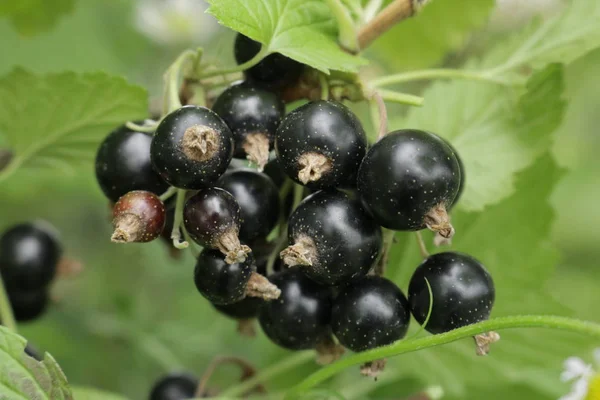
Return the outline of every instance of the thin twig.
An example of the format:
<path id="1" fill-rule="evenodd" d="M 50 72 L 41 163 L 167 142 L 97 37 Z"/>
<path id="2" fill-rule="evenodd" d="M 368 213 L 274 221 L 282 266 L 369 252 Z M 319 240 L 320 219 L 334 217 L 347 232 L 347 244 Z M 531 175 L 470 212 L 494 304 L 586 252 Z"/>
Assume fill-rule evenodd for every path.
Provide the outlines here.
<path id="1" fill-rule="evenodd" d="M 4 285 L 2 277 L 0 275 L 0 320 L 3 325 L 7 328 L 16 333 L 17 331 L 17 326 L 7 292 L 6 291 L 6 286 Z"/>
<path id="2" fill-rule="evenodd" d="M 384 230 L 383 239 L 383 247 L 382 254 L 375 267 L 374 271 L 375 275 L 380 276 L 384 276 L 386 267 L 388 262 L 389 256 L 390 251 L 393 244 L 394 243 L 395 231 L 391 230 Z"/>
<path id="3" fill-rule="evenodd" d="M 373 100 L 376 102 L 379 114 L 379 120 L 378 139 L 380 139 L 387 134 L 388 130 L 388 121 L 387 110 L 386 105 L 380 93 L 375 91 L 372 96 Z"/>
<path id="4" fill-rule="evenodd" d="M 426 259 L 430 255 L 426 247 L 424 240 L 420 231 L 416 231 L 415 233 L 417 240 L 421 256 Z"/>
<path id="5" fill-rule="evenodd" d="M 195 393 L 195 397 L 201 398 L 206 392 L 208 382 L 218 367 L 224 364 L 237 364 L 243 371 L 241 379 L 243 381 L 255 375 L 256 373 L 256 369 L 250 362 L 238 357 L 217 356 L 209 364 L 201 378 Z M 261 391 L 264 391 L 264 387 L 260 386 Z"/>

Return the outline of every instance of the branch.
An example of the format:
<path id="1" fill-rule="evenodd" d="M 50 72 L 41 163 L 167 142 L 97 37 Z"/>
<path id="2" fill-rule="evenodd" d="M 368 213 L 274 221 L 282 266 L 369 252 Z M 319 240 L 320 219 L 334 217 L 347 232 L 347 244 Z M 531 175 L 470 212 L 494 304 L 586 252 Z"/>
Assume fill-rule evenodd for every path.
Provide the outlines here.
<path id="1" fill-rule="evenodd" d="M 411 17 L 418 13 L 430 0 L 395 0 L 378 14 L 368 23 L 359 30 L 358 37 L 359 48 L 364 49 L 370 45 L 373 41 L 386 32 L 396 24 L 403 20 Z"/>

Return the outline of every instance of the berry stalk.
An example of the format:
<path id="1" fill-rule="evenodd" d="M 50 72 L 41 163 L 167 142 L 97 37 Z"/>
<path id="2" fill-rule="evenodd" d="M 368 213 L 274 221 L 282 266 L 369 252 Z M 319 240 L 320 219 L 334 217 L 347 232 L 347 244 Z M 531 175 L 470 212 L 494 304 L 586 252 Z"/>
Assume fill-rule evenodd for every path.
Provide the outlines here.
<path id="1" fill-rule="evenodd" d="M 178 249 L 186 249 L 190 244 L 186 241 L 181 242 L 181 230 L 183 222 L 183 209 L 185 202 L 186 190 L 182 189 L 178 189 L 176 196 L 176 207 L 175 211 L 173 229 L 171 234 L 171 238 L 173 241 L 173 246 Z"/>
<path id="2" fill-rule="evenodd" d="M 401 340 L 391 345 L 355 354 L 321 369 L 310 375 L 287 393 L 285 399 L 293 399 L 315 386 L 349 367 L 366 363 L 375 360 L 395 356 L 445 344 L 491 331 L 519 328 L 543 328 L 569 331 L 600 339 L 600 324 L 588 322 L 570 318 L 555 316 L 525 315 L 496 318 L 460 328 L 446 333 L 409 340 Z"/>
<path id="3" fill-rule="evenodd" d="M 2 324 L 12 331 L 16 333 L 17 331 L 17 325 L 14 316 L 13 312 L 12 307 L 8 298 L 5 285 L 1 276 L 0 277 L 0 320 Z"/>

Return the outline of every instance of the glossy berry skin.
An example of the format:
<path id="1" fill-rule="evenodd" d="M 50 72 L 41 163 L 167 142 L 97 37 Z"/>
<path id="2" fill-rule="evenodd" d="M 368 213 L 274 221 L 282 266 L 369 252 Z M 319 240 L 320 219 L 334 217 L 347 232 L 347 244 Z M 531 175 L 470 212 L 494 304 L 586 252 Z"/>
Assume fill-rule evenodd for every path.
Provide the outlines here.
<path id="1" fill-rule="evenodd" d="M 459 163 L 451 147 L 442 139 L 432 133 L 416 130 L 400 130 L 388 134 L 372 146 L 361 165 L 358 174 L 358 189 L 364 203 L 380 225 L 388 229 L 404 231 L 413 231 L 425 228 L 425 216 L 436 206 L 442 205 L 448 209 L 453 203 L 459 190 L 461 179 Z"/>
<path id="2" fill-rule="evenodd" d="M 109 134 L 101 144 L 96 155 L 95 170 L 98 183 L 103 192 L 112 202 L 116 202 L 125 193 L 136 190 L 146 190 L 157 194 L 161 194 L 168 189 L 168 184 L 153 170 L 150 158 L 150 148 L 153 136 L 145 133 L 132 131 L 123 125 Z"/>
<path id="3" fill-rule="evenodd" d="M 305 265 L 302 270 L 312 279 L 320 283 L 330 285 L 337 285 L 366 275 L 378 257 L 382 246 L 382 234 L 381 229 L 363 208 L 359 201 L 342 192 L 335 190 L 317 192 L 304 199 L 290 217 L 288 227 L 288 237 L 289 243 L 294 244 L 302 242 L 303 236 L 312 239 L 317 251 L 308 257 L 312 265 Z M 288 262 L 284 256 L 284 262 L 289 265 L 294 264 Z"/>
<path id="4" fill-rule="evenodd" d="M 8 295 L 15 319 L 19 322 L 30 322 L 39 318 L 46 310 L 49 303 L 49 297 L 46 289 L 41 290 L 27 291 L 9 291 Z"/>
<path id="5" fill-rule="evenodd" d="M 119 199 L 113 208 L 113 225 L 115 229 L 112 240 L 119 243 L 136 242 L 140 243 L 149 242 L 159 237 L 165 227 L 166 219 L 166 210 L 164 204 L 156 194 L 146 191 L 133 191 L 126 194 Z"/>
<path id="6" fill-rule="evenodd" d="M 278 88 L 296 83 L 304 69 L 304 65 L 296 61 L 277 53 L 265 57 L 256 65 L 245 71 L 246 78 L 252 81 L 265 86 Z M 246 62 L 253 58 L 261 50 L 261 44 L 241 34 L 238 34 L 235 41 L 234 48 L 234 54 L 237 64 L 241 64 Z"/>
<path id="7" fill-rule="evenodd" d="M 410 313 L 407 299 L 398 287 L 392 282 L 382 277 L 374 276 L 369 276 L 343 287 L 333 303 L 332 316 L 332 330 L 342 345 L 352 351 L 359 352 L 390 344 L 404 337 L 408 329 L 410 320 Z"/>
<path id="8" fill-rule="evenodd" d="M 293 111 L 285 117 L 277 131 L 275 142 L 275 148 L 279 162 L 290 178 L 312 189 L 318 189 L 338 187 L 355 187 L 358 168 L 366 152 L 367 140 L 363 127 L 357 117 L 345 106 L 337 102 L 320 100 L 306 104 Z M 311 154 L 316 154 L 324 158 L 325 165 L 321 166 L 322 170 L 318 174 L 313 171 L 302 177 L 302 171 L 306 171 L 307 161 L 304 157 Z"/>
<path id="9" fill-rule="evenodd" d="M 241 218 L 241 226 L 239 234 L 240 240 L 246 242 L 250 242 L 258 238 L 266 237 L 276 225 L 280 214 L 280 206 L 279 193 L 278 189 L 268 176 L 253 169 L 246 168 L 232 171 L 225 174 L 217 181 L 216 185 L 221 188 L 232 194 L 236 200 L 240 208 Z"/>
<path id="10" fill-rule="evenodd" d="M 458 203 L 461 197 L 465 187 L 466 181 L 466 172 L 464 164 L 459 154 L 453 145 L 448 140 L 444 140 L 454 153 L 459 165 L 460 175 L 461 178 L 457 194 L 451 206 L 451 208 Z"/>
<path id="11" fill-rule="evenodd" d="M 287 178 L 287 174 L 285 172 L 282 168 L 276 157 L 272 157 L 266 165 L 263 172 L 268 175 L 278 188 L 281 188 L 285 182 Z"/>
<path id="12" fill-rule="evenodd" d="M 212 305 L 221 313 L 231 318 L 240 320 L 256 318 L 259 314 L 261 306 L 264 304 L 264 300 L 257 297 L 249 297 L 249 296 L 237 302 L 230 304 L 223 305 L 217 304 Z"/>
<path id="13" fill-rule="evenodd" d="M 202 190 L 187 200 L 184 209 L 184 225 L 191 237 L 198 243 L 204 246 L 215 248 L 221 235 L 227 231 L 232 230 L 239 232 L 241 225 L 240 208 L 234 197 L 228 192 L 222 189 L 214 187 Z"/>
<path id="14" fill-rule="evenodd" d="M 416 320 L 422 325 L 425 321 L 429 310 L 430 296 L 426 281 L 430 283 L 433 299 L 433 305 L 431 314 L 425 330 L 435 334 L 445 332 L 471 324 L 488 319 L 495 301 L 495 288 L 491 277 L 483 265 L 478 261 L 469 255 L 453 252 L 446 252 L 431 255 L 417 268 L 412 277 L 409 286 L 409 300 L 412 313 Z"/>
<path id="15" fill-rule="evenodd" d="M 205 249 L 199 254 L 194 273 L 194 282 L 199 292 L 213 304 L 231 304 L 240 301 L 245 297 L 246 287 L 254 268 L 254 259 L 250 254 L 243 263 L 226 264 L 223 254 L 219 250 Z"/>
<path id="16" fill-rule="evenodd" d="M 225 122 L 233 133 L 235 144 L 234 156 L 243 158 L 247 157 L 243 146 L 249 134 L 263 134 L 272 145 L 275 133 L 285 113 L 285 105 L 278 95 L 274 93 L 247 83 L 243 83 L 229 87 L 217 98 L 212 108 Z"/>
<path id="17" fill-rule="evenodd" d="M 154 384 L 150 394 L 150 400 L 184 400 L 193 398 L 199 383 L 195 377 L 186 373 L 177 373 L 175 374 L 171 374 L 163 377 Z"/>
<path id="18" fill-rule="evenodd" d="M 273 342 L 282 347 L 292 350 L 312 349 L 321 338 L 329 332 L 329 325 L 331 318 L 331 292 L 329 288 L 320 285 L 307 278 L 302 272 L 300 267 L 293 267 L 273 275 L 268 279 L 282 291 L 279 299 L 266 302 L 261 309 L 259 317 L 260 324 L 264 332 Z"/>
<path id="19" fill-rule="evenodd" d="M 233 154 L 233 135 L 225 123 L 216 113 L 204 107 L 185 106 L 167 115 L 158 126 L 151 145 L 151 157 L 153 168 L 160 174 L 163 179 L 173 186 L 186 189 L 198 189 L 212 184 L 226 171 Z"/>
<path id="20" fill-rule="evenodd" d="M 62 254 L 62 249 L 56 231 L 46 223 L 40 222 L 25 223 L 14 226 L 5 231 L 0 238 L 0 272 L 8 291 L 39 291 L 47 287 L 54 277 L 57 265 Z"/>

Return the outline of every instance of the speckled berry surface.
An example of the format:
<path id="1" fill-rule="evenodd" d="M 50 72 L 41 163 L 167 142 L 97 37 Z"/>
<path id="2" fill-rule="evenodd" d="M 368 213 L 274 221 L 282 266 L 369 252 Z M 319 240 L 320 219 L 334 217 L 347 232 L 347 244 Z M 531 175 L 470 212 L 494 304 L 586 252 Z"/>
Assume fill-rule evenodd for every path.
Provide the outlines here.
<path id="1" fill-rule="evenodd" d="M 298 174 L 303 167 L 300 163 L 302 154 L 315 153 L 325 156 L 330 162 L 330 169 L 317 180 L 306 183 L 306 186 L 312 189 L 318 189 L 338 187 L 355 187 L 358 168 L 366 152 L 367 144 L 366 134 L 358 118 L 346 107 L 339 103 L 331 101 L 316 101 L 304 105 L 293 111 L 284 118 L 276 133 L 275 148 L 280 165 L 291 179 L 299 183 Z"/>
<path id="2" fill-rule="evenodd" d="M 202 245 L 214 248 L 216 240 L 225 232 L 232 229 L 238 232 L 241 226 L 240 208 L 234 197 L 228 192 L 219 188 L 207 188 L 199 192 L 187 200 L 183 213 L 185 227 L 192 238 L 198 243 Z"/>
<path id="3" fill-rule="evenodd" d="M 151 158 L 153 167 L 163 179 L 173 186 L 186 189 L 199 189 L 212 184 L 225 172 L 233 155 L 234 144 L 233 135 L 223 120 L 211 110 L 204 107 L 185 106 L 168 114 L 161 122 L 157 128 L 151 146 Z M 192 158 L 185 152 L 182 144 L 186 131 L 193 126 L 212 129 L 216 133 L 215 150 L 208 159 L 201 161 Z"/>
<path id="4" fill-rule="evenodd" d="M 379 224 L 386 228 L 396 230 L 419 230 L 425 227 L 425 216 L 431 209 L 440 204 L 448 208 L 453 204 L 461 185 L 460 165 L 451 147 L 443 140 L 436 135 L 428 132 L 416 130 L 400 130 L 388 134 L 372 146 L 360 166 L 358 174 L 358 190 L 366 206 Z"/>
<path id="5" fill-rule="evenodd" d="M 123 126 L 111 132 L 104 140 L 97 151 L 95 163 L 95 172 L 98 183 L 103 192 L 111 201 L 115 202 L 125 193 L 135 190 L 146 190 L 160 195 L 168 189 L 168 185 L 152 167 L 150 155 L 150 148 L 152 140 L 152 135 L 140 132 L 135 132 Z"/>
<path id="6" fill-rule="evenodd" d="M 275 133 L 285 113 L 285 105 L 277 94 L 248 83 L 243 83 L 232 86 L 224 91 L 217 99 L 212 108 L 225 122 L 233 133 L 235 144 L 234 157 L 246 158 L 246 154 L 242 146 L 248 134 L 264 134 L 272 145 Z"/>
<path id="7" fill-rule="evenodd" d="M 259 316 L 259 322 L 264 332 L 273 342 L 282 347 L 293 350 L 309 349 L 314 347 L 322 336 L 328 333 L 331 316 L 331 291 L 329 287 L 322 286 L 307 278 L 301 271 L 301 267 L 292 267 L 269 277 L 270 281 L 281 290 L 280 298 L 264 303 Z"/>
<path id="8" fill-rule="evenodd" d="M 291 244 L 297 243 L 304 237 L 310 238 L 316 246 L 316 255 L 311 259 L 312 265 L 302 267 L 304 272 L 312 279 L 324 284 L 335 285 L 366 275 L 380 254 L 382 243 L 382 236 L 381 229 L 364 209 L 358 200 L 338 190 L 324 190 L 315 193 L 304 199 L 290 217 L 288 229 L 288 239 Z"/>
<path id="9" fill-rule="evenodd" d="M 392 282 L 387 279 L 376 276 L 369 276 L 342 288 L 334 300 L 332 312 L 332 326 L 333 332 L 343 346 L 353 351 L 358 352 L 378 347 L 392 343 L 404 337 L 408 329 L 410 320 L 410 313 L 407 299 L 399 288 Z"/>
<path id="10" fill-rule="evenodd" d="M 279 191 L 277 187 L 267 175 L 248 168 L 234 170 L 226 173 L 217 181 L 216 185 L 232 194 L 236 200 L 240 207 L 241 217 L 241 226 L 239 234 L 240 240 L 247 242 L 266 237 L 276 225 L 280 215 L 280 206 Z"/>
<path id="11" fill-rule="evenodd" d="M 204 249 L 200 254 L 197 260 L 194 272 L 194 280 L 196 287 L 201 294 L 214 304 L 231 304 L 241 300 L 245 297 L 246 287 L 254 268 L 254 260 L 251 253 L 244 262 L 230 264 L 226 263 L 224 255 L 219 250 Z"/>
<path id="12" fill-rule="evenodd" d="M 426 321 L 430 303 L 430 296 L 426 281 L 431 285 L 433 304 L 431 315 L 425 329 L 432 333 L 442 333 L 484 320 L 489 318 L 495 299 L 495 290 L 491 276 L 480 262 L 468 255 L 455 252 L 446 252 L 431 255 L 417 268 L 411 279 L 408 292 L 411 310 L 416 320 L 422 324 Z"/>
<path id="13" fill-rule="evenodd" d="M 304 69 L 304 65 L 279 53 L 275 53 L 266 57 L 256 65 L 245 71 L 246 78 L 258 84 L 273 88 L 281 88 L 285 86 L 293 84 L 298 80 Z M 234 55 L 237 63 L 241 64 L 246 62 L 253 58 L 261 50 L 261 44 L 239 33 L 237 34 L 234 46 Z"/>

